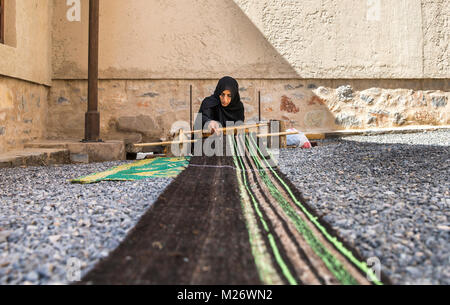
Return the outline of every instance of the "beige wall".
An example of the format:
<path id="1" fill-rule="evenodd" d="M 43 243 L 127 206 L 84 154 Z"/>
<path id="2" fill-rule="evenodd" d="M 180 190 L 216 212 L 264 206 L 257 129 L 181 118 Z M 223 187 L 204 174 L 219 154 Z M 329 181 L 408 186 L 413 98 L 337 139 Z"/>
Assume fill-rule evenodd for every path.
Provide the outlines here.
<path id="1" fill-rule="evenodd" d="M 400 78 L 450 78 L 450 51 L 448 47 L 450 40 L 450 2 L 446 0 L 290 0 L 234 0 L 264 35 L 264 36 L 289 63 L 301 77 L 334 79 L 349 78 L 385 79 Z"/>
<path id="2" fill-rule="evenodd" d="M 440 77 L 450 79 L 450 73 L 450 0 L 422 0 L 422 28 L 424 40 L 423 48 L 424 50 L 424 73 L 425 77 Z"/>
<path id="3" fill-rule="evenodd" d="M 206 79 L 229 75 L 239 78 L 263 79 L 298 78 L 336 79 L 449 78 L 449 10 L 448 0 L 380 0 L 379 20 L 368 20 L 368 1 L 364 0 L 223 0 L 164 0 L 101 0 L 100 61 L 100 77 L 107 79 Z M 55 79 L 82 79 L 87 77 L 87 58 L 88 0 L 82 0 L 81 22 L 67 22 L 66 15 L 67 7 L 64 1 L 54 0 L 55 8 L 53 23 L 53 70 Z"/>
<path id="4" fill-rule="evenodd" d="M 46 138 L 46 128 L 47 106 L 49 88 L 45 86 L 12 78 L 0 76 L 0 154 L 7 151 L 23 148 L 24 144 L 31 141 Z"/>
<path id="5" fill-rule="evenodd" d="M 32 82 L 39 84 L 50 85 L 52 77 L 51 62 L 51 30 L 50 26 L 52 17 L 52 11 L 51 0 L 5 0 L 6 13 L 15 14 L 15 18 L 10 15 L 6 15 L 6 44 L 0 44 L 0 75 L 12 77 Z"/>

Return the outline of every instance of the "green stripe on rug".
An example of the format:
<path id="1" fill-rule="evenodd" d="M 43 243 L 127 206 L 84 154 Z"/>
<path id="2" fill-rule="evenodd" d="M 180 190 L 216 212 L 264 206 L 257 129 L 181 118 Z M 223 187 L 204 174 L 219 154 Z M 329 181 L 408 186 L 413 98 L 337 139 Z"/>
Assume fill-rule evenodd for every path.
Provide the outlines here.
<path id="1" fill-rule="evenodd" d="M 366 263 L 358 260 L 349 249 L 346 248 L 336 237 L 332 236 L 318 220 L 317 217 L 313 216 L 294 195 L 291 190 L 264 158 L 261 158 L 274 175 L 284 186 L 291 197 L 297 206 L 299 206 L 302 211 L 323 235 L 330 242 L 335 246 L 335 248 L 351 262 L 366 274 L 374 284 L 379 285 L 384 285 L 377 277 L 374 273 L 372 269 L 368 267 Z M 259 153 L 259 156 L 263 156 L 263 154 L 259 148 L 259 147 L 252 137 L 246 138 L 251 140 L 254 148 L 256 148 Z M 271 158 L 273 159 L 273 156 L 269 153 Z"/>
<path id="2" fill-rule="evenodd" d="M 259 219 L 265 231 L 266 231 L 265 236 L 267 236 L 270 245 L 276 262 L 277 262 L 282 272 L 289 284 L 293 285 L 297 285 L 297 282 L 286 264 L 280 254 L 280 252 L 277 246 L 274 238 L 264 217 L 259 208 L 258 202 L 255 198 L 250 190 L 249 186 L 247 182 L 246 173 L 246 169 L 241 156 L 239 156 L 238 150 L 237 143 L 235 139 L 233 139 L 234 146 L 234 150 L 233 152 L 237 158 L 240 164 L 240 169 L 242 173 L 243 179 L 244 184 L 248 194 L 253 202 L 254 206 L 254 210 L 259 217 Z"/>
<path id="3" fill-rule="evenodd" d="M 140 180 L 155 177 L 159 177 L 174 178 L 188 166 L 190 157 L 181 157 L 179 158 L 162 158 L 148 159 L 118 166 L 103 172 L 97 173 L 71 180 L 69 181 L 72 183 L 88 184 L 95 183 L 102 181 L 129 181 Z"/>

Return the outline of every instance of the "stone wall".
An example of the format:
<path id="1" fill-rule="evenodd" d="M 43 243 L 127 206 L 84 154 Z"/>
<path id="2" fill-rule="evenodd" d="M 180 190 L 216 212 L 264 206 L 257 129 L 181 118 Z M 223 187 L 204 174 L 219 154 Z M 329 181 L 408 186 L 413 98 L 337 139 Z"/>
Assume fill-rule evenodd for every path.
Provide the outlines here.
<path id="1" fill-rule="evenodd" d="M 48 87 L 12 78 L 0 76 L 0 154 L 11 150 L 23 148 L 24 143 L 35 140 L 45 138 L 47 107 L 47 103 L 49 91 Z"/>
<path id="2" fill-rule="evenodd" d="M 376 127 L 390 127 L 412 125 L 443 125 L 450 124 L 450 88 L 448 80 L 278 80 L 239 80 L 241 97 L 246 109 L 246 121 L 258 120 L 258 91 L 261 91 L 262 118 L 289 120 L 292 126 L 304 131 L 328 131 L 344 129 L 360 129 Z M 193 108 L 195 113 L 199 108 L 201 101 L 213 92 L 217 81 L 209 80 L 102 80 L 99 87 L 99 109 L 101 113 L 101 137 L 106 140 L 111 139 L 125 139 L 129 142 L 153 141 L 168 136 L 172 123 L 180 120 L 189 121 L 189 103 L 190 85 L 193 86 Z M 50 139 L 67 138 L 75 138 L 82 139 L 84 135 L 84 117 L 87 107 L 87 82 L 79 80 L 67 81 L 54 81 L 50 95 L 47 134 Z"/>

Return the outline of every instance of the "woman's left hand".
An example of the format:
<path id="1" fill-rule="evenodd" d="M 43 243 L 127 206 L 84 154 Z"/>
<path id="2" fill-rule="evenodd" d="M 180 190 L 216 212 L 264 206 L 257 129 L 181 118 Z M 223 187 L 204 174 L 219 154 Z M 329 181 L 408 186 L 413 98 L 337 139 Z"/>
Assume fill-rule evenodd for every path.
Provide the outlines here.
<path id="1" fill-rule="evenodd" d="M 208 126 L 211 132 L 212 133 L 218 135 L 220 135 L 221 134 L 220 127 L 219 123 L 216 121 L 211 121 Z"/>

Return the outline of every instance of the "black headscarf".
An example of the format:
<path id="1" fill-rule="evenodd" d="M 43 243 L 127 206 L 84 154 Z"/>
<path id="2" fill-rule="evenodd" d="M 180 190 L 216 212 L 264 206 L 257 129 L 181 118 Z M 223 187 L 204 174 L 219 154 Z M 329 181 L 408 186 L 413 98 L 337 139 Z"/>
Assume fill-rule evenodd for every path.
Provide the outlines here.
<path id="1" fill-rule="evenodd" d="M 236 122 L 240 121 L 244 122 L 245 118 L 244 111 L 244 107 L 239 94 L 239 86 L 237 81 L 233 78 L 228 76 L 219 80 L 217 86 L 213 95 L 204 99 L 201 105 L 197 119 L 198 121 L 201 117 L 202 123 L 202 128 L 207 123 L 212 120 L 220 122 L 223 127 L 226 127 L 226 122 L 229 121 Z M 226 90 L 230 90 L 232 99 L 230 103 L 227 107 L 223 107 L 220 100 L 220 95 Z"/>

